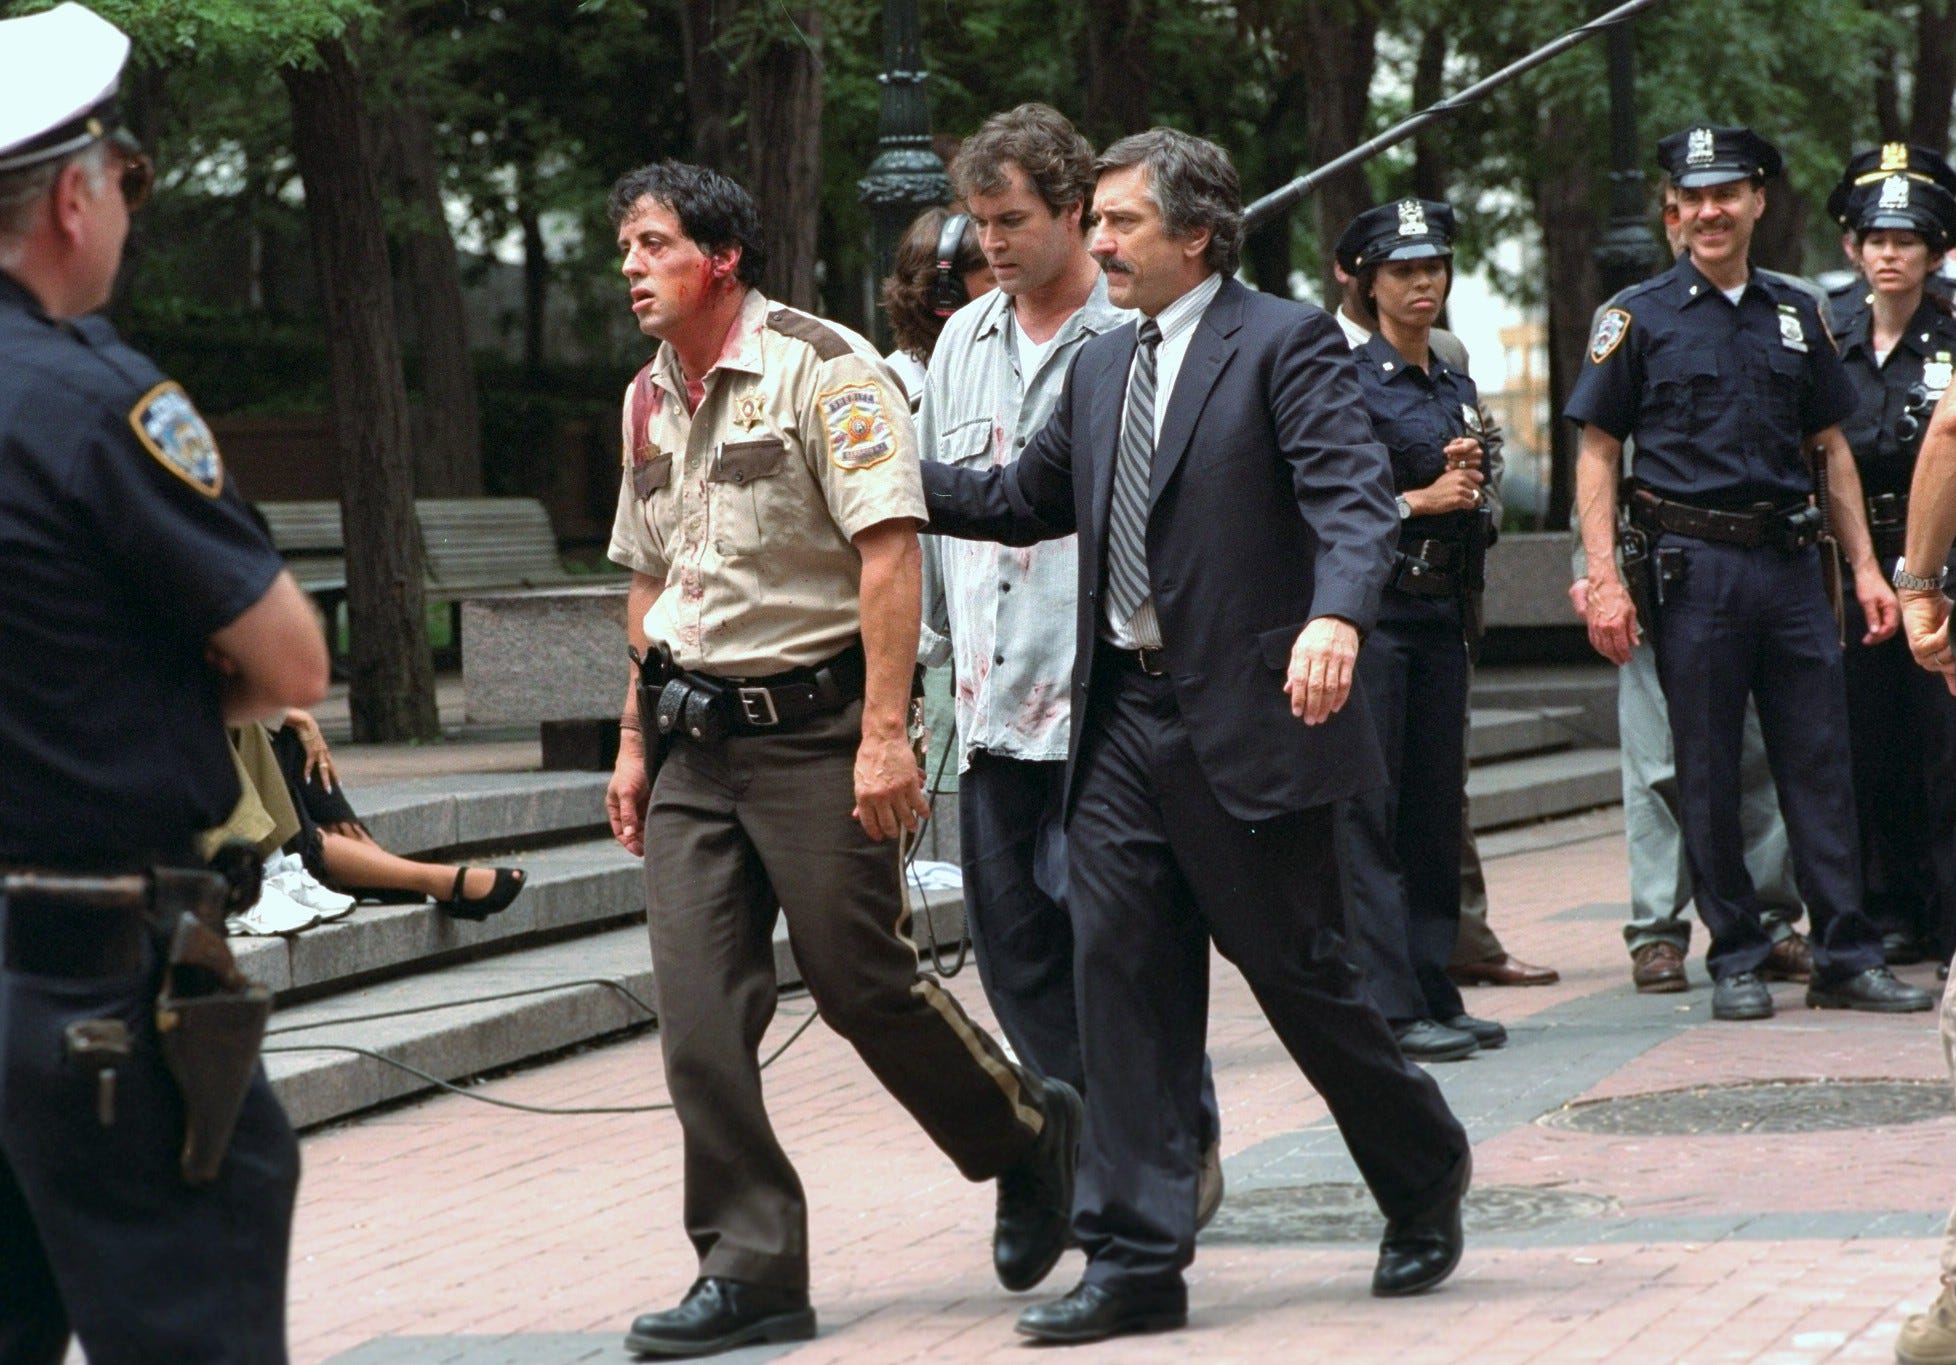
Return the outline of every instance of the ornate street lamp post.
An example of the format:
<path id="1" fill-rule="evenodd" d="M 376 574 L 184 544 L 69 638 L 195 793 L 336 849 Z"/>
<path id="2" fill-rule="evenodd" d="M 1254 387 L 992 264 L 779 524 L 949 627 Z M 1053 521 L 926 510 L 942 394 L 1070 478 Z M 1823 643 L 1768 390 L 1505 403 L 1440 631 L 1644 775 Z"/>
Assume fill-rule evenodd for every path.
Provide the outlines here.
<path id="1" fill-rule="evenodd" d="M 1633 33 L 1628 20 L 1611 27 L 1608 37 L 1611 163 L 1611 219 L 1593 252 L 1604 292 L 1609 295 L 1652 276 L 1662 263 L 1648 224 L 1638 143 L 1635 98 Z"/>
<path id="2" fill-rule="evenodd" d="M 874 257 L 877 280 L 888 275 L 903 232 L 922 209 L 948 202 L 951 194 L 943 163 L 932 149 L 916 0 L 884 0 L 884 71 L 877 154 L 858 184 L 859 199 L 870 209 L 874 226 Z M 878 309 L 874 324 L 879 344 L 890 345 L 886 323 Z"/>

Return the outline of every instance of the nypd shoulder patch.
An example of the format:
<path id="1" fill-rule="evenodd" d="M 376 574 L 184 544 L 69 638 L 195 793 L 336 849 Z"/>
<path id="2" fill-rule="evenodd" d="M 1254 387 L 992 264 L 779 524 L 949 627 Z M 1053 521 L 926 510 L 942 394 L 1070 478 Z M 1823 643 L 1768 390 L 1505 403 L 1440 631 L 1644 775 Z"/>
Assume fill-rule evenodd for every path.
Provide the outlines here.
<path id="1" fill-rule="evenodd" d="M 838 468 L 851 471 L 873 467 L 896 453 L 897 439 L 887 415 L 888 405 L 881 386 L 875 380 L 863 380 L 821 392 L 817 398 L 832 461 Z"/>
<path id="2" fill-rule="evenodd" d="M 211 431 L 180 385 L 170 380 L 155 386 L 139 400 L 129 415 L 130 426 L 143 446 L 164 468 L 205 495 L 215 497 L 222 491 L 223 469 L 217 446 Z"/>
<path id="3" fill-rule="evenodd" d="M 1613 307 L 1605 310 L 1595 325 L 1588 352 L 1590 362 L 1599 364 L 1606 360 L 1618 347 L 1628 332 L 1632 317 L 1626 310 Z"/>

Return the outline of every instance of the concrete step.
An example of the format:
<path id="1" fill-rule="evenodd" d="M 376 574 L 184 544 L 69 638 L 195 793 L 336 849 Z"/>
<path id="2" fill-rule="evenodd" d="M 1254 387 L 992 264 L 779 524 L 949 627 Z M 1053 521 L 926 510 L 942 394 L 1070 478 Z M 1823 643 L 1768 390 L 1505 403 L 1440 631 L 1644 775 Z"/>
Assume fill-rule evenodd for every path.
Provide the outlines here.
<path id="1" fill-rule="evenodd" d="M 320 1125 L 431 1088 L 427 1081 L 372 1057 L 332 1048 L 359 1048 L 389 1056 L 449 1082 L 537 1058 L 646 1023 L 655 985 L 644 927 L 631 925 L 498 956 L 451 965 L 276 1012 L 267 1041 L 265 1063 L 275 1089 L 297 1127 Z M 962 900 L 954 893 L 931 893 L 928 916 L 940 942 L 955 942 L 963 936 Z M 783 924 L 777 921 L 774 938 L 777 979 L 784 985 L 799 981 Z M 411 1010 L 399 1017 L 351 1022 L 352 1017 Z M 518 991 L 517 998 L 457 1004 Z"/>
<path id="2" fill-rule="evenodd" d="M 1475 670 L 1471 694 L 1473 707 L 1525 711 L 1572 708 L 1577 712 L 1565 721 L 1582 744 L 1599 747 L 1614 747 L 1618 742 L 1616 711 L 1616 669 L 1598 659 L 1595 665 L 1514 665 L 1484 666 Z"/>
<path id="3" fill-rule="evenodd" d="M 528 875 L 525 889 L 508 909 L 480 923 L 452 919 L 427 902 L 409 905 L 359 906 L 349 918 L 291 936 L 232 939 L 233 950 L 247 975 L 279 992 L 316 992 L 341 982 L 403 972 L 460 955 L 506 950 L 540 934 L 553 935 L 645 914 L 641 864 L 607 838 L 472 860 L 522 865 Z"/>
<path id="4" fill-rule="evenodd" d="M 599 830 L 607 825 L 604 804 L 608 773 L 554 772 L 483 772 L 363 783 L 350 789 L 350 800 L 377 841 L 388 850 L 410 857 L 457 847 L 495 846 L 519 848 L 562 837 L 569 832 Z"/>
<path id="5" fill-rule="evenodd" d="M 1498 708 L 1477 708 L 1472 711 L 1467 739 L 1469 763 L 1483 763 L 1570 747 L 1579 738 L 1572 725 L 1581 721 L 1582 709 L 1575 707 L 1551 707 L 1540 709 L 1514 710 Z"/>
<path id="6" fill-rule="evenodd" d="M 1472 769 L 1467 786 L 1473 825 L 1477 831 L 1535 821 L 1619 803 L 1621 799 L 1620 757 L 1616 749 L 1588 748 L 1516 758 Z"/>

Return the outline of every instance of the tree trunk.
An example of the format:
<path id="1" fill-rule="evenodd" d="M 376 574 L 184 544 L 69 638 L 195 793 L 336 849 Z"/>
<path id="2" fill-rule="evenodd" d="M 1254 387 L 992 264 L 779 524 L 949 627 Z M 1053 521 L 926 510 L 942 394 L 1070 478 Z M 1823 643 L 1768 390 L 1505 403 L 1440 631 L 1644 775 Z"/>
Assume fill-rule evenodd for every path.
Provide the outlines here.
<path id="1" fill-rule="evenodd" d="M 1312 166 L 1319 166 L 1356 146 L 1364 136 L 1371 73 L 1374 67 L 1378 19 L 1370 6 L 1357 6 L 1348 18 L 1335 15 L 1329 6 L 1311 5 L 1300 14 L 1299 67 L 1306 79 L 1309 96 L 1306 114 L 1307 148 Z M 1343 294 L 1332 273 L 1332 248 L 1346 224 L 1372 204 L 1370 190 L 1363 166 L 1350 168 L 1324 183 L 1315 196 L 1318 233 L 1324 261 L 1324 296 L 1333 309 Z"/>
<path id="2" fill-rule="evenodd" d="M 739 141 L 729 115 L 740 105 L 729 56 L 721 41 L 739 0 L 685 0 L 680 7 L 680 30 L 687 106 L 693 141 L 692 158 L 699 164 L 730 173 L 737 169 Z M 656 19 L 664 35 L 666 19 Z"/>
<path id="3" fill-rule="evenodd" d="M 1807 214 L 1807 201 L 1782 179 L 1768 186 L 1766 210 L 1755 228 L 1750 253 L 1750 261 L 1758 267 L 1794 274 L 1802 274 Z M 1836 255 L 1828 265 L 1839 265 L 1840 259 Z"/>
<path id="4" fill-rule="evenodd" d="M 1940 152 L 1949 147 L 1952 99 L 1956 99 L 1956 4 L 1949 0 L 1921 0 L 1917 17 L 1917 43 L 1908 140 Z"/>
<path id="5" fill-rule="evenodd" d="M 1594 254 L 1598 224 L 1605 221 L 1598 213 L 1592 191 L 1593 165 L 1580 159 L 1546 167 L 1537 190 L 1537 210 L 1543 237 L 1551 414 L 1557 415 L 1551 426 L 1551 470 L 1545 529 L 1565 527 L 1572 504 L 1576 427 L 1560 418 L 1584 360 L 1593 314 L 1603 299 Z"/>
<path id="6" fill-rule="evenodd" d="M 1446 200 L 1449 177 L 1443 142 L 1443 123 L 1434 123 L 1414 137 L 1413 193 L 1416 197 L 1438 201 Z M 1447 50 L 1447 30 L 1444 24 L 1437 23 L 1425 30 L 1416 62 L 1411 97 L 1414 110 L 1425 109 L 1445 96 L 1443 85 Z"/>
<path id="7" fill-rule="evenodd" d="M 788 32 L 756 48 L 746 65 L 751 188 L 760 211 L 768 262 L 761 285 L 765 295 L 812 312 L 819 306 L 816 272 L 821 183 L 822 63 L 819 54 L 821 25 L 819 9 L 810 6 L 790 12 L 799 33 Z"/>
<path id="8" fill-rule="evenodd" d="M 350 644 L 350 704 L 354 738 L 359 741 L 431 739 L 439 736 L 423 591 L 424 555 L 413 511 L 408 408 L 395 322 L 390 273 L 371 135 L 357 78 L 345 49 L 339 42 L 320 42 L 316 68 L 281 67 L 292 110 L 294 151 L 305 190 L 306 208 L 323 311 L 344 517 Z"/>
<path id="9" fill-rule="evenodd" d="M 533 188 L 526 173 L 519 171 L 518 212 L 523 244 L 523 358 L 526 369 L 534 376 L 542 370 L 546 357 L 546 317 L 549 265 Z"/>
<path id="10" fill-rule="evenodd" d="M 458 259 L 443 208 L 432 121 L 427 109 L 411 91 L 397 88 L 379 124 L 390 182 L 406 211 L 397 238 L 402 304 L 416 344 L 420 365 L 422 403 L 415 425 L 415 494 L 421 497 L 462 497 L 482 494 L 479 406 L 469 343 Z"/>
<path id="11" fill-rule="evenodd" d="M 1086 44 L 1083 119 L 1086 134 L 1102 146 L 1125 135 L 1145 130 L 1152 123 L 1152 78 L 1151 43 L 1155 19 L 1155 0 L 1088 0 L 1085 27 Z"/>

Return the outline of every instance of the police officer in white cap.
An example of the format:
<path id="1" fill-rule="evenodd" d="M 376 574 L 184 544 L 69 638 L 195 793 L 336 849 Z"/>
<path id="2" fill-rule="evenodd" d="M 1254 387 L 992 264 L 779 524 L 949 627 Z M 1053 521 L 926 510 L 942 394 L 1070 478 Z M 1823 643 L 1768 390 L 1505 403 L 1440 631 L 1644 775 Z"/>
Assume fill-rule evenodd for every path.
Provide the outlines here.
<path id="1" fill-rule="evenodd" d="M 109 299 L 132 212 L 152 184 L 149 163 L 116 124 L 113 101 L 130 42 L 86 8 L 70 4 L 0 24 L 0 583 L 0 873 L 0 1124 L 0 1361 L 55 1365 L 74 1336 L 93 1365 L 142 1362 L 284 1362 L 284 1283 L 298 1162 L 293 1132 L 248 1049 L 234 1075 L 242 1105 L 214 1166 L 186 1156 L 187 1095 L 164 1060 L 156 1004 L 165 948 L 141 906 L 78 903 L 47 888 L 87 877 L 195 867 L 195 834 L 224 820 L 240 794 L 222 725 L 313 703 L 326 690 L 326 654 L 315 616 L 250 515 L 191 399 L 94 315 Z"/>

